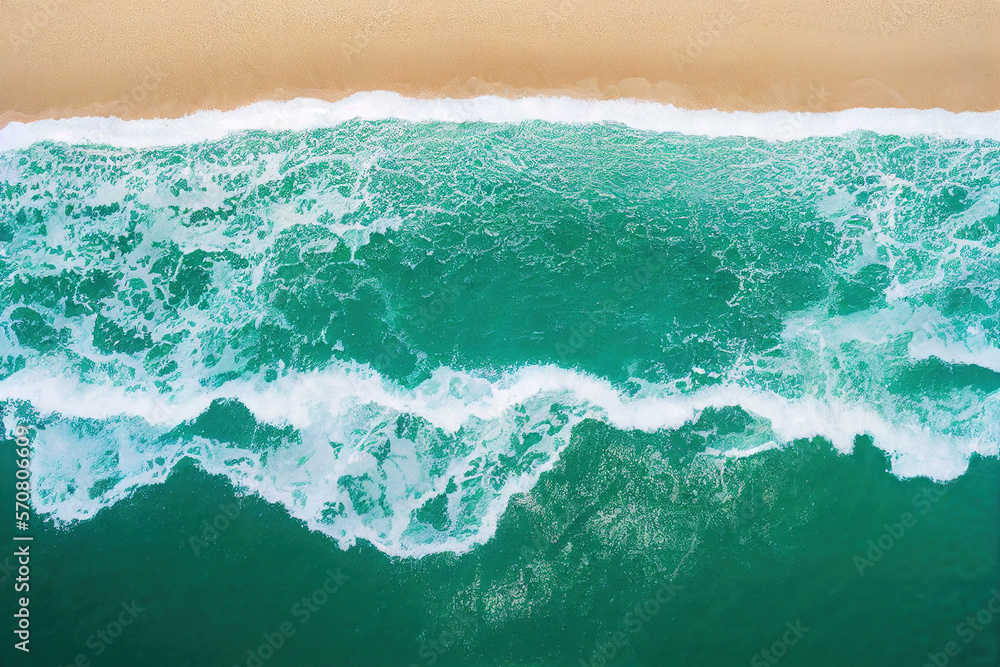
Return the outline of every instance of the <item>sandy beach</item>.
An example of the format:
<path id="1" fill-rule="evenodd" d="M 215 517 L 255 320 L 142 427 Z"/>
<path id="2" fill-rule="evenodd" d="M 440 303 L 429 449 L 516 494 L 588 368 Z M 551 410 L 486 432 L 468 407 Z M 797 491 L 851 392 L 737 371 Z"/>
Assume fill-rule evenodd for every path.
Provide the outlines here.
<path id="1" fill-rule="evenodd" d="M 619 3 L 602 0 L 519 0 L 471 3 L 454 0 L 375 0 L 363 3 L 323 0 L 222 0 L 131 3 L 120 0 L 11 0 L 0 11 L 0 124 L 49 117 L 100 115 L 124 117 L 174 117 L 205 108 L 230 109 L 261 100 L 306 97 L 335 100 L 358 91 L 389 90 L 416 97 L 559 94 L 602 99 L 623 97 L 652 100 L 695 109 L 827 111 L 856 107 L 901 107 L 983 111 L 1000 109 L 1000 2 L 989 0 L 806 3 L 783 0 L 678 0 Z"/>

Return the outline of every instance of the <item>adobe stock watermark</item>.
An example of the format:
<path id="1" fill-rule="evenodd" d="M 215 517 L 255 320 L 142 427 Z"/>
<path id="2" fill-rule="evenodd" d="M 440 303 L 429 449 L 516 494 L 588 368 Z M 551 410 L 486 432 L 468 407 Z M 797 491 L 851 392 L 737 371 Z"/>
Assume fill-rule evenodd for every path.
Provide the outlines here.
<path id="1" fill-rule="evenodd" d="M 900 30 L 915 16 L 918 3 L 917 0 L 905 0 L 893 4 L 889 18 L 879 23 L 879 31 L 883 38 L 887 40 L 893 39 Z"/>
<path id="2" fill-rule="evenodd" d="M 274 656 L 301 627 L 307 624 L 322 607 L 328 603 L 331 597 L 340 591 L 349 577 L 338 568 L 336 572 L 329 570 L 325 571 L 326 579 L 313 592 L 294 603 L 289 611 L 291 619 L 282 622 L 274 630 L 262 632 L 262 641 L 259 645 L 247 649 L 245 661 L 241 664 L 235 662 L 232 667 L 261 667 Z"/>
<path id="3" fill-rule="evenodd" d="M 217 18 L 225 18 L 234 12 L 239 4 L 239 0 L 212 0 L 212 4 L 213 10 Z"/>
<path id="4" fill-rule="evenodd" d="M 437 293 L 436 297 L 420 307 L 413 323 L 415 328 L 420 331 L 426 330 L 459 299 L 469 287 L 463 284 L 445 283 Z"/>
<path id="5" fill-rule="evenodd" d="M 476 625 L 477 617 L 463 615 L 458 619 L 454 620 L 444 629 L 429 639 L 422 642 L 418 652 L 421 663 L 410 663 L 409 667 L 429 667 L 433 665 L 446 653 L 457 644 L 458 640 L 471 628 Z"/>
<path id="6" fill-rule="evenodd" d="M 833 97 L 833 93 L 823 83 L 818 86 L 811 83 L 808 85 L 809 93 L 806 99 L 806 110 L 782 114 L 782 138 L 787 139 L 798 134 L 804 126 L 809 115 L 813 113 L 819 113 L 825 110 L 827 101 Z"/>
<path id="7" fill-rule="evenodd" d="M 771 646 L 756 653 L 750 660 L 751 667 L 765 667 L 776 664 L 780 659 L 787 655 L 791 647 L 797 644 L 811 628 L 803 627 L 801 619 L 794 622 L 788 621 L 785 624 L 786 629 L 778 640 L 772 643 Z"/>
<path id="8" fill-rule="evenodd" d="M 239 505 L 235 503 L 218 504 L 219 512 L 210 520 L 205 518 L 200 525 L 202 529 L 198 535 L 189 535 L 188 541 L 196 557 L 200 555 L 201 551 L 214 543 L 223 532 L 227 530 L 239 515 L 240 511 Z"/>
<path id="9" fill-rule="evenodd" d="M 222 23 L 227 22 L 237 10 L 241 4 L 241 0 L 212 0 L 210 4 L 214 15 L 214 19 Z M 198 45 L 201 51 L 206 52 L 211 52 L 222 50 L 223 44 L 214 33 L 207 32 L 202 35 Z"/>
<path id="10" fill-rule="evenodd" d="M 733 499 L 733 510 L 730 517 L 733 529 L 738 530 L 747 528 L 753 524 L 759 517 L 765 516 L 768 509 L 767 504 L 763 495 L 749 491 L 745 493 L 738 493 Z"/>
<path id="11" fill-rule="evenodd" d="M 548 517 L 547 525 L 552 527 L 552 531 L 540 530 L 535 532 L 533 539 L 525 543 L 525 551 L 544 551 L 562 542 L 580 522 L 587 520 L 596 504 L 578 509 L 575 505 L 559 506 L 553 516 Z"/>
<path id="12" fill-rule="evenodd" d="M 85 641 L 86 647 L 91 650 L 92 654 L 82 652 L 76 655 L 73 661 L 58 667 L 90 667 L 93 658 L 97 658 L 104 654 L 124 633 L 125 629 L 133 625 L 146 608 L 138 606 L 137 601 L 121 602 L 121 610 L 117 613 L 116 617 L 105 626 L 89 636 Z"/>
<path id="13" fill-rule="evenodd" d="M 867 544 L 868 548 L 864 554 L 856 554 L 853 558 L 853 562 L 860 576 L 864 576 L 866 571 L 872 567 L 884 557 L 905 535 L 907 530 L 916 525 L 917 516 L 908 511 L 902 513 L 896 522 L 883 524 L 884 532 L 875 539 L 869 540 Z M 947 487 L 935 488 L 931 487 L 915 494 L 911 502 L 921 515 L 926 514 L 947 492 Z"/>
<path id="14" fill-rule="evenodd" d="M 67 3 L 67 0 L 43 0 L 39 5 L 39 9 L 32 14 L 24 23 L 13 32 L 8 32 L 8 39 L 16 49 L 27 44 L 47 29 L 59 15 L 63 6 Z"/>
<path id="15" fill-rule="evenodd" d="M 158 88 L 165 77 L 165 73 L 157 67 L 147 67 L 144 76 L 139 83 L 134 86 L 121 97 L 113 102 L 114 106 L 127 108 L 130 111 L 134 111 L 138 106 L 147 100 L 150 94 Z"/>
<path id="16" fill-rule="evenodd" d="M 614 632 L 603 641 L 598 641 L 588 659 L 580 658 L 578 663 L 582 667 L 603 667 L 616 657 L 630 642 L 630 636 L 640 633 L 677 595 L 680 590 L 679 586 L 673 582 L 673 575 L 669 577 L 662 577 L 653 595 L 644 602 L 637 605 L 624 618 L 625 629 Z"/>
<path id="17" fill-rule="evenodd" d="M 738 12 L 748 4 L 749 0 L 735 0 L 735 9 L 726 8 L 722 10 L 714 17 L 704 24 L 702 29 L 689 35 L 684 46 L 681 50 L 675 50 L 672 55 L 673 61 L 679 73 L 683 73 L 685 68 L 700 58 L 723 34 L 727 26 L 735 20 Z"/>
<path id="18" fill-rule="evenodd" d="M 403 0 L 394 0 L 387 8 L 376 10 L 363 27 L 354 31 L 349 40 L 341 43 L 340 49 L 345 59 L 349 61 L 360 54 L 375 40 L 382 34 L 388 24 L 403 8 Z"/>
<path id="19" fill-rule="evenodd" d="M 18 424 L 13 431 L 15 448 L 16 464 L 14 479 L 14 511 L 15 517 L 14 528 L 22 533 L 13 537 L 16 547 L 13 555 L 17 565 L 16 576 L 13 590 L 17 595 L 15 599 L 17 610 L 14 614 L 16 621 L 15 635 L 20 641 L 15 642 L 14 648 L 30 654 L 31 611 L 30 606 L 31 576 L 31 544 L 34 536 L 26 534 L 30 527 L 31 515 L 31 458 L 34 452 L 30 435 L 32 429 L 24 424 Z"/>
<path id="20" fill-rule="evenodd" d="M 579 0 L 561 0 L 556 6 L 545 9 L 545 16 L 549 24 L 549 28 L 553 31 L 558 33 L 562 31 L 565 22 L 574 15 L 579 5 Z"/>
<path id="21" fill-rule="evenodd" d="M 647 600 L 635 606 L 623 619 L 623 625 L 628 632 L 621 630 L 611 634 L 605 641 L 597 641 L 589 659 L 579 658 L 580 667 L 602 667 L 617 656 L 629 643 L 631 636 L 639 634 L 677 595 L 681 588 L 674 582 L 685 562 L 697 545 L 699 535 L 695 534 L 688 550 L 669 576 L 664 575 L 659 578 L 658 586 Z"/>
<path id="22" fill-rule="evenodd" d="M 443 314 L 456 303 L 462 294 L 468 289 L 468 285 L 446 282 L 435 293 L 434 298 L 429 299 L 422 304 L 416 313 L 406 317 L 406 321 L 418 331 L 422 332 L 432 327 Z M 384 344 L 380 353 L 375 359 L 376 367 L 382 369 L 386 368 L 404 358 L 407 352 L 406 348 L 397 341 L 389 341 Z"/>
<path id="23" fill-rule="evenodd" d="M 992 623 L 995 617 L 1000 614 L 1000 590 L 993 588 L 991 596 L 983 607 L 974 614 L 966 617 L 963 621 L 956 625 L 955 632 L 963 642 L 963 646 L 954 640 L 946 643 L 940 651 L 932 651 L 927 654 L 928 660 L 923 667 L 945 667 L 956 657 L 961 653 L 965 645 L 969 644 Z"/>
<path id="24" fill-rule="evenodd" d="M 822 111 L 827 101 L 832 97 L 832 93 L 825 85 L 821 84 L 817 87 L 810 83 L 809 86 L 809 95 L 806 101 L 806 107 L 811 112 L 818 112 Z"/>

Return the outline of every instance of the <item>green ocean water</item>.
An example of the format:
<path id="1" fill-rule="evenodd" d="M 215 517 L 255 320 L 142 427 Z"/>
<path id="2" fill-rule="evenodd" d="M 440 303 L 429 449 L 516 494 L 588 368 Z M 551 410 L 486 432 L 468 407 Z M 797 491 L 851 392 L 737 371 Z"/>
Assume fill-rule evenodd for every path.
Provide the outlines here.
<path id="1" fill-rule="evenodd" d="M 13 664 L 70 664 L 80 655 L 97 665 L 754 665 L 992 665 L 1000 663 L 1000 616 L 988 608 L 1000 582 L 1000 146 L 997 142 L 854 134 L 786 142 L 646 132 L 611 124 L 355 121 L 322 130 L 238 133 L 220 141 L 154 149 L 42 143 L 0 154 L 0 399 L 7 438 L 19 423 L 31 428 L 33 481 L 32 654 L 2 648 Z M 13 503 L 13 440 L 3 448 L 4 508 Z"/>

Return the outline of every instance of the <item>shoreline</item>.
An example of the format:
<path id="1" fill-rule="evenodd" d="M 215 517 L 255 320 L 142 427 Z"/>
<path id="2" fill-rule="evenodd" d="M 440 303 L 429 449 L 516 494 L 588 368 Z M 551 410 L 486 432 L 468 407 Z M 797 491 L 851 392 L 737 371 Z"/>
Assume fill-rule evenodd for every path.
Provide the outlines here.
<path id="1" fill-rule="evenodd" d="M 824 112 L 856 108 L 939 108 L 955 112 L 1000 110 L 1000 2 L 953 0 L 935 6 L 916 0 L 868 3 L 847 0 L 836 7 L 795 5 L 785 0 L 673 0 L 667 5 L 646 0 L 624 7 L 602 0 L 511 1 L 500 6 L 444 0 L 376 0 L 363 6 L 305 0 L 278 3 L 224 0 L 143 6 L 142 17 L 124 0 L 68 6 L 68 0 L 14 0 L 0 9 L 0 25 L 11 26 L 0 37 L 0 128 L 11 122 L 70 117 L 178 118 L 200 110 L 234 110 L 256 102 L 304 97 L 333 102 L 363 91 L 384 90 L 422 99 L 441 98 L 567 96 L 586 100 L 636 99 L 696 110 Z"/>
<path id="2" fill-rule="evenodd" d="M 731 136 L 750 137 L 770 141 L 792 141 L 815 137 L 832 137 L 860 131 L 899 136 L 932 136 L 947 140 L 981 140 L 1000 141 L 1000 112 L 953 112 L 937 109 L 856 108 L 829 112 L 725 112 L 714 110 L 692 110 L 636 100 L 582 100 L 566 97 L 538 97 L 513 99 L 495 96 L 470 99 L 411 99 L 384 90 L 356 94 L 334 103 L 309 98 L 261 102 L 231 111 L 203 110 L 181 118 L 151 119 L 124 119 L 95 116 L 64 119 L 42 119 L 25 123 L 15 121 L 0 129 L 0 151 L 15 150 L 43 141 L 112 146 L 122 148 L 144 148 L 219 141 L 236 133 L 253 130 L 298 132 L 337 126 L 353 120 L 372 121 L 394 119 L 408 122 L 487 123 L 518 123 L 534 121 L 578 125 L 614 123 L 639 131 L 680 134 L 710 138 Z"/>

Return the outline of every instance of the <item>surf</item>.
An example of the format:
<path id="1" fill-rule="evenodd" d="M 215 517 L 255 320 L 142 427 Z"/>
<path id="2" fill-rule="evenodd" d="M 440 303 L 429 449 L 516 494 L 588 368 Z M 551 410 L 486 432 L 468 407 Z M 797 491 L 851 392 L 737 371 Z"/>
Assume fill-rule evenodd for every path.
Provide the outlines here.
<path id="1" fill-rule="evenodd" d="M 297 100 L 169 121 L 68 120 L 0 129 L 0 394 L 5 428 L 27 423 L 37 430 L 35 506 L 59 523 L 85 520 L 146 486 L 162 483 L 184 459 L 272 502 L 346 548 L 362 539 L 397 557 L 467 551 L 490 540 L 512 499 L 531 490 L 595 421 L 621 433 L 660 434 L 664 449 L 682 432 L 713 462 L 775 456 L 818 438 L 846 456 L 866 437 L 883 452 L 894 475 L 945 481 L 961 476 L 973 458 L 998 456 L 1000 357 L 998 222 L 1000 218 L 1000 154 L 992 116 L 913 111 L 844 112 L 807 117 L 683 111 L 635 103 L 562 100 L 421 101 L 371 93 L 334 104 Z M 794 118 L 791 135 L 774 123 Z"/>
<path id="2" fill-rule="evenodd" d="M 0 129 L 0 151 L 12 150 L 43 141 L 130 147 L 172 146 L 219 140 L 231 134 L 249 131 L 302 131 L 335 126 L 350 120 L 403 120 L 411 122 L 486 123 L 520 123 L 533 120 L 577 124 L 615 123 L 639 130 L 662 133 L 670 132 L 709 137 L 743 136 L 778 141 L 791 141 L 818 136 L 835 136 L 857 131 L 867 131 L 885 135 L 908 136 L 931 135 L 949 139 L 1000 139 L 1000 112 L 951 112 L 940 109 L 853 109 L 835 112 L 725 112 L 714 110 L 691 110 L 656 103 L 631 100 L 584 100 L 567 97 L 525 97 L 516 99 L 492 96 L 463 99 L 416 99 L 385 91 L 357 93 L 335 103 L 305 97 L 287 101 L 264 101 L 226 112 L 206 110 L 175 119 L 124 120 L 112 117 L 83 117 L 25 123 L 13 122 Z"/>

